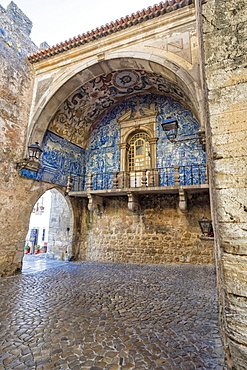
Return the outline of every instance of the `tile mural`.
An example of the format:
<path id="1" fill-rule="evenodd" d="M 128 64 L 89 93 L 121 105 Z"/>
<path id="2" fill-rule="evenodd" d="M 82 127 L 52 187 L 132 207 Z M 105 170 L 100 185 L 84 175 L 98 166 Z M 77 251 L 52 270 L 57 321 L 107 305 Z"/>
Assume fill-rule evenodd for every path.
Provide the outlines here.
<path id="1" fill-rule="evenodd" d="M 69 174 L 74 180 L 74 190 L 86 190 L 84 178 L 89 174 L 93 174 L 94 188 L 100 189 L 107 188 L 111 188 L 112 179 L 113 177 L 112 172 L 120 170 L 120 126 L 117 120 L 124 112 L 130 109 L 134 112 L 142 107 L 148 107 L 155 102 L 158 113 L 157 120 L 156 135 L 158 138 L 156 150 L 157 160 L 157 167 L 160 173 L 160 186 L 174 185 L 174 166 L 180 166 L 181 185 L 189 185 L 198 183 L 205 178 L 203 164 L 206 163 L 206 156 L 204 151 L 196 146 L 191 142 L 183 142 L 178 145 L 169 142 L 161 126 L 162 121 L 169 116 L 178 120 L 178 139 L 184 139 L 189 137 L 198 135 L 199 125 L 197 121 L 190 110 L 179 102 L 172 98 L 160 95 L 149 94 L 145 95 L 139 95 L 122 101 L 103 117 L 93 130 L 87 142 L 87 146 L 83 148 L 56 134 L 48 130 L 45 135 L 42 146 L 43 152 L 41 159 L 41 167 L 37 174 L 31 171 L 23 170 L 21 175 L 39 180 L 61 185 L 66 185 Z"/>
<path id="2" fill-rule="evenodd" d="M 42 148 L 43 152 L 40 160 L 41 166 L 38 172 L 36 174 L 35 172 L 23 169 L 21 175 L 27 177 L 59 185 L 66 185 L 69 174 L 75 178 L 78 176 L 82 176 L 84 172 L 85 150 L 82 148 L 47 130 L 42 144 Z"/>

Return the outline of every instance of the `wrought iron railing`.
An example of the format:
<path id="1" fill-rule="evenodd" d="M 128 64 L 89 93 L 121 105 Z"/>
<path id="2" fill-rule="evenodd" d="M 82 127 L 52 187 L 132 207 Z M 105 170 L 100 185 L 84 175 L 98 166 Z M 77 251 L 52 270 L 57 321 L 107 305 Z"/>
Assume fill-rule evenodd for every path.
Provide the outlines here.
<path id="1" fill-rule="evenodd" d="M 98 173 L 94 174 L 89 174 L 85 176 L 73 176 L 68 178 L 69 187 L 68 185 L 67 187 L 69 191 L 103 190 L 110 189 L 116 189 L 146 187 L 165 187 L 172 186 L 199 185 L 208 184 L 206 164 L 197 164 L 199 165 L 178 166 L 159 168 L 135 171 L 127 172 Z"/>

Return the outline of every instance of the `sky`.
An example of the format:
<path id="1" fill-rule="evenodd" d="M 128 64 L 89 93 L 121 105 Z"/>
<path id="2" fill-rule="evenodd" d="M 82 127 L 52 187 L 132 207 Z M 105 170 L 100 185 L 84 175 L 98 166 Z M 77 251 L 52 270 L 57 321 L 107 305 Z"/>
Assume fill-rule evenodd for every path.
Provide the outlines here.
<path id="1" fill-rule="evenodd" d="M 13 0 L 16 4 L 29 18 L 33 24 L 32 32 L 30 36 L 33 42 L 38 46 L 45 41 L 51 46 L 64 41 L 101 26 L 105 24 L 130 14 L 159 2 L 154 0 L 125 0 L 121 1 L 117 0 Z M 11 0 L 0 0 L 0 5 L 6 9 Z"/>

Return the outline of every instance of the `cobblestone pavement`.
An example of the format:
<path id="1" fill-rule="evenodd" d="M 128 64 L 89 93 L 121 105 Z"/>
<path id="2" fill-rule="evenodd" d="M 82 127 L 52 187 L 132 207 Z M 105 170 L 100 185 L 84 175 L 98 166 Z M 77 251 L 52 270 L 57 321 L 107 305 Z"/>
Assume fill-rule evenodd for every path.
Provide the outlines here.
<path id="1" fill-rule="evenodd" d="M 1 302 L 0 307 L 0 369 L 22 370 L 27 369 L 46 370 L 50 369 L 125 370 L 129 369 L 146 370 L 170 369 L 175 370 L 223 369 L 224 355 L 220 339 L 214 268 L 210 266 L 170 265 L 148 265 L 88 262 L 76 263 L 71 262 L 41 272 L 4 278 L 0 279 Z"/>

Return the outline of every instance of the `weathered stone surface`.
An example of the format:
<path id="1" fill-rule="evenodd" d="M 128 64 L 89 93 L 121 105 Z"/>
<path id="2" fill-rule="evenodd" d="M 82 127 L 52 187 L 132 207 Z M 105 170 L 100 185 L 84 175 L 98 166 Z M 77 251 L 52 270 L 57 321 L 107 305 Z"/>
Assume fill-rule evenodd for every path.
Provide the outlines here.
<path id="1" fill-rule="evenodd" d="M 122 262 L 153 263 L 179 263 L 210 264 L 214 263 L 213 254 L 213 241 L 201 240 L 198 238 L 201 233 L 198 221 L 202 217 L 201 208 L 205 209 L 209 218 L 209 211 L 208 198 L 207 194 L 201 195 L 194 195 L 189 197 L 189 209 L 188 213 L 184 214 L 178 209 L 178 195 L 164 195 L 144 196 L 140 197 L 141 210 L 138 214 L 134 214 L 127 209 L 127 200 L 124 198 L 104 199 L 104 211 L 100 216 L 95 213 L 89 212 L 84 229 L 87 236 L 86 259 L 93 260 Z"/>
<path id="2" fill-rule="evenodd" d="M 22 254 L 20 250 L 20 243 L 24 245 L 25 235 L 27 231 L 30 213 L 35 202 L 46 188 L 45 184 L 39 185 L 32 180 L 27 180 L 19 177 L 16 167 L 16 163 L 26 155 L 23 151 L 26 135 L 26 128 L 28 122 L 33 83 L 33 74 L 27 62 L 26 57 L 27 53 L 33 52 L 37 49 L 29 37 L 31 23 L 28 19 L 18 8 L 15 4 L 11 3 L 10 7 L 6 10 L 0 7 L 1 18 L 0 55 L 0 62 L 1 66 L 0 73 L 0 144 L 1 148 L 0 159 L 0 243 L 1 247 L 0 258 L 0 276 L 5 275 L 10 275 L 21 268 Z"/>
<path id="3" fill-rule="evenodd" d="M 206 74 L 210 120 L 210 127 L 212 135 L 212 146 L 214 187 L 213 210 L 217 223 L 215 239 L 217 248 L 216 255 L 224 260 L 217 260 L 220 267 L 222 262 L 222 270 L 219 274 L 219 280 L 220 297 L 224 296 L 222 303 L 223 326 L 225 325 L 226 342 L 229 364 L 229 368 L 242 370 L 247 368 L 246 333 L 247 320 L 246 315 L 247 280 L 246 275 L 247 232 L 246 194 L 246 169 L 247 157 L 246 142 L 247 134 L 246 117 L 247 107 L 246 42 L 245 38 L 246 30 L 246 2 L 242 0 L 237 2 L 230 0 L 226 2 L 222 0 L 209 0 L 202 7 L 203 17 L 204 43 L 205 53 Z M 221 254 L 221 247 L 225 253 Z"/>
<path id="4" fill-rule="evenodd" d="M 227 328 L 229 336 L 238 342 L 247 343 L 246 320 L 247 301 L 246 297 L 228 293 L 227 296 L 226 316 Z"/>
<path id="5" fill-rule="evenodd" d="M 236 344 L 236 342 L 231 340 L 229 342 L 229 346 L 232 356 L 234 360 L 234 365 L 233 370 L 235 366 L 236 369 L 245 370 L 247 369 L 246 361 L 247 355 L 247 353 L 246 346 L 244 346 L 240 344 Z"/>
<path id="6" fill-rule="evenodd" d="M 226 291 L 235 295 L 245 297 L 247 296 L 247 288 L 246 284 L 247 278 L 247 271 L 246 267 L 247 261 L 247 256 L 241 255 L 224 254 L 223 259 L 224 274 L 225 278 Z"/>
<path id="7" fill-rule="evenodd" d="M 63 194 L 58 191 L 57 189 L 51 190 L 51 208 L 50 217 L 48 247 L 47 253 L 49 257 L 62 260 L 69 260 L 72 255 L 72 246 L 73 224 L 73 216 L 72 209 L 70 201 L 66 202 L 66 199 Z"/>

